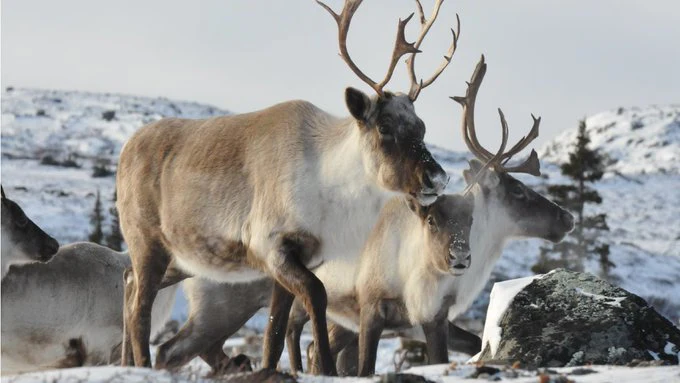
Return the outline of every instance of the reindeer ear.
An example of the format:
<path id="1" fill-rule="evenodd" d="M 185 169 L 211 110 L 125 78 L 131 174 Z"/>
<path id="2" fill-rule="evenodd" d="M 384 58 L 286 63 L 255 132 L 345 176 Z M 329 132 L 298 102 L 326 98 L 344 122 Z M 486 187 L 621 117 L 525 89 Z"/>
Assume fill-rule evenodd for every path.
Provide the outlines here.
<path id="1" fill-rule="evenodd" d="M 495 188 L 499 184 L 500 180 L 497 173 L 492 169 L 484 169 L 484 164 L 480 161 L 476 159 L 471 159 L 469 162 L 469 169 L 463 171 L 463 175 L 465 180 L 468 185 L 475 181 L 477 178 L 480 186 L 488 188 Z M 482 174 L 478 179 L 477 175 L 481 170 Z"/>
<path id="2" fill-rule="evenodd" d="M 370 108 L 371 102 L 370 98 L 360 90 L 351 87 L 347 87 L 345 93 L 345 101 L 351 115 L 357 120 L 362 122 L 366 122 L 368 116 L 368 112 Z"/>

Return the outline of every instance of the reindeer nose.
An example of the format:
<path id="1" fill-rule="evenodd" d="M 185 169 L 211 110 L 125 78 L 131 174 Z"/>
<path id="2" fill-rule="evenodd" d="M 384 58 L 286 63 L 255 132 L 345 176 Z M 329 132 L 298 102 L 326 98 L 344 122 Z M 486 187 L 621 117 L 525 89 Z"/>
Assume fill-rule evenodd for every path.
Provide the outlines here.
<path id="1" fill-rule="evenodd" d="M 432 190 L 439 194 L 444 190 L 449 181 L 449 176 L 441 167 L 437 165 L 435 169 L 430 169 L 426 170 L 425 175 L 423 181 L 424 186 L 428 189 Z"/>
<path id="2" fill-rule="evenodd" d="M 59 244 L 57 240 L 53 238 L 49 238 L 51 239 L 47 241 L 44 246 L 43 259 L 47 261 L 47 260 L 51 259 L 54 254 L 59 250 Z"/>
<path id="3" fill-rule="evenodd" d="M 573 229 L 574 225 L 574 216 L 570 213 L 566 211 L 562 211 L 560 215 L 560 221 L 566 226 L 569 231 Z"/>

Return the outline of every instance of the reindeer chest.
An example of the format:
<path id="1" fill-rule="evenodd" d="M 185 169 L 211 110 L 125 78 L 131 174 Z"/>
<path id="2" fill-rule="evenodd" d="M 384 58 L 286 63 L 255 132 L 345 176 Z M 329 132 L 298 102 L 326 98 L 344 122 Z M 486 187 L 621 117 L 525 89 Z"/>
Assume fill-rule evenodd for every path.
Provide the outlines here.
<path id="1" fill-rule="evenodd" d="M 302 197 L 300 209 L 302 213 L 302 223 L 306 230 L 314 234 L 320 239 L 321 245 L 319 255 L 326 261 L 345 258 L 355 260 L 359 257 L 361 250 L 377 220 L 381 209 L 387 199 L 383 193 L 379 193 L 373 188 L 367 187 L 348 192 L 345 188 L 338 187 L 322 190 L 317 195 L 306 195 Z"/>

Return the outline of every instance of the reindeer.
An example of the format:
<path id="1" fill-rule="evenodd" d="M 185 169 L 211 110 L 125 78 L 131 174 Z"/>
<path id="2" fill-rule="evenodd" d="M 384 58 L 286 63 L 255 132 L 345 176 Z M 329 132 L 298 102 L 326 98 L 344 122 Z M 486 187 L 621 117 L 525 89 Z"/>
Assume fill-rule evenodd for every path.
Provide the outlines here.
<path id="1" fill-rule="evenodd" d="M 349 340 L 355 337 L 352 332 L 359 332 L 360 364 L 359 375 L 366 376 L 373 373 L 379 339 L 384 329 L 398 330 L 423 324 L 427 329 L 437 324 L 448 325 L 444 308 L 448 306 L 446 293 L 453 280 L 464 273 L 471 263 L 469 238 L 472 221 L 472 199 L 461 195 L 444 195 L 425 208 L 410 198 L 405 204 L 402 198 L 392 199 L 383 209 L 379 219 L 361 253 L 354 264 L 354 271 L 345 267 L 342 274 L 332 278 L 333 265 L 319 267 L 326 269 L 322 281 L 329 287 L 328 306 L 328 316 L 341 327 L 335 327 L 330 333 L 335 335 L 335 341 L 331 348 L 333 354 L 338 354 L 338 339 L 345 338 Z M 301 357 L 299 351 L 299 341 L 302 328 L 307 319 L 302 310 L 295 310 L 291 316 L 287 333 L 288 348 L 293 369 L 301 369 Z M 426 336 L 435 335 L 443 346 L 443 353 L 447 354 L 447 338 L 426 331 Z M 338 287 L 340 277 L 345 281 Z"/>
<path id="2" fill-rule="evenodd" d="M 62 246 L 50 262 L 28 264 L 12 268 L 2 282 L 2 374 L 8 374 L 46 369 L 119 363 L 123 327 L 123 271 L 131 265 L 128 255 L 93 243 L 84 242 Z M 152 334 L 161 329 L 169 317 L 174 300 L 177 285 L 160 292 L 153 305 Z"/>
<path id="3" fill-rule="evenodd" d="M 474 201 L 470 239 L 472 261 L 469 270 L 437 289 L 417 287 L 407 278 L 398 279 L 402 275 L 412 275 L 419 284 L 425 278 L 419 275 L 428 267 L 437 272 L 424 258 L 418 263 L 408 263 L 406 268 L 396 261 L 398 250 L 393 247 L 394 240 L 389 239 L 375 248 L 385 251 L 393 250 L 392 261 L 382 261 L 382 267 L 377 267 L 374 262 L 381 260 L 380 256 L 372 255 L 361 258 L 370 260 L 348 275 L 357 275 L 351 286 L 347 287 L 346 274 L 324 264 L 320 268 L 327 267 L 327 272 L 321 278 L 329 292 L 328 317 L 339 325 L 328 331 L 333 334 L 331 346 L 334 356 L 348 345 L 357 346 L 356 337 L 357 326 L 368 325 L 370 330 L 362 330 L 359 336 L 359 375 L 373 374 L 377 334 L 389 322 L 387 314 L 393 313 L 383 305 L 376 315 L 366 318 L 356 315 L 360 306 L 362 311 L 368 305 L 376 305 L 376 300 L 362 298 L 383 290 L 384 298 L 389 298 L 394 291 L 406 291 L 413 297 L 414 305 L 429 309 L 428 314 L 417 318 L 410 316 L 411 324 L 421 324 L 428 345 L 427 349 L 432 363 L 448 363 L 446 348 L 448 327 L 446 323 L 447 315 L 454 318 L 467 309 L 485 285 L 507 239 L 517 237 L 534 237 L 558 242 L 573 229 L 573 215 L 535 192 L 507 173 L 514 172 L 540 175 L 540 165 L 535 151 L 521 164 L 513 167 L 505 165 L 510 158 L 518 153 L 537 137 L 540 120 L 532 116 L 534 121 L 530 133 L 505 153 L 509 130 L 504 115 L 499 108 L 502 131 L 502 143 L 495 155 L 480 145 L 475 133 L 474 112 L 475 99 L 486 70 L 486 64 L 482 56 L 474 72 L 465 97 L 454 97 L 464 108 L 462 128 L 464 141 L 470 150 L 479 160 L 470 160 L 470 169 L 463 172 L 468 186 L 463 194 L 470 194 Z M 298 309 L 291 313 L 293 332 L 299 331 L 306 320 L 305 314 Z M 300 368 L 299 349 L 295 334 L 289 334 L 289 349 L 295 351 L 296 365 Z M 345 371 L 352 371 L 354 366 L 340 366 Z M 370 337 L 371 342 L 362 341 L 362 335 Z M 308 365 L 317 366 L 312 359 Z M 347 298 L 336 300 L 336 296 Z"/>
<path id="4" fill-rule="evenodd" d="M 377 96 L 371 97 L 354 88 L 346 88 L 345 101 L 351 117 L 338 119 L 306 101 L 289 101 L 256 112 L 201 120 L 165 119 L 140 128 L 128 141 L 121 152 L 117 182 L 118 203 L 122 230 L 130 249 L 135 290 L 130 300 L 130 314 L 126 319 L 134 365 L 150 367 L 149 340 L 149 312 L 166 270 L 178 268 L 187 274 L 228 282 L 246 282 L 270 276 L 275 282 L 272 290 L 270 322 L 265 334 L 263 368 L 274 368 L 281 354 L 290 307 L 297 296 L 310 316 L 323 374 L 336 374 L 330 353 L 326 323 L 326 292 L 323 283 L 309 270 L 322 263 L 341 262 L 347 255 L 359 252 L 383 205 L 395 194 L 411 195 L 423 205 L 431 204 L 446 186 L 449 177 L 433 158 L 423 142 L 425 125 L 415 112 L 413 104 L 421 90 L 432 83 L 448 64 L 456 44 L 456 35 L 445 61 L 427 81 L 413 84 L 408 94 L 392 93 L 384 90 L 400 57 L 406 54 L 414 55 L 420 50 L 405 40 L 404 29 L 410 17 L 399 23 L 397 39 L 387 74 L 382 81 L 376 82 L 360 71 L 349 56 L 346 39 L 350 21 L 362 0 L 347 0 L 340 15 L 320 3 L 334 18 L 338 27 L 340 54 L 354 73 L 375 90 Z"/>
<path id="5" fill-rule="evenodd" d="M 7 274 L 10 266 L 14 264 L 21 264 L 33 262 L 45 262 L 49 261 L 59 248 L 59 244 L 54 238 L 47 234 L 31 220 L 27 216 L 18 204 L 7 198 L 4 192 L 4 188 L 0 186 L 2 207 L 1 212 L 1 227 L 2 245 L 1 256 L 2 278 L 3 280 Z"/>

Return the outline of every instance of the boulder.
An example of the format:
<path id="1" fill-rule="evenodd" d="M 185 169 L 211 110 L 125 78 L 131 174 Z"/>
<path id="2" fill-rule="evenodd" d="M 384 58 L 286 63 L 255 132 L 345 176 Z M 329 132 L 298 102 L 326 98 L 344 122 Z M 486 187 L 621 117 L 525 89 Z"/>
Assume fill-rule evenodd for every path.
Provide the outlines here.
<path id="1" fill-rule="evenodd" d="M 590 274 L 558 270 L 513 284 L 508 284 L 507 293 L 497 284 L 492 292 L 489 314 L 496 311 L 495 318 L 487 317 L 482 352 L 474 358 L 480 361 L 510 363 L 518 361 L 525 367 L 557 367 L 590 364 L 607 364 L 622 365 L 637 360 L 660 360 L 677 365 L 680 354 L 680 330 L 668 320 L 659 314 L 640 297 Z M 500 297 L 495 303 L 494 297 Z"/>

